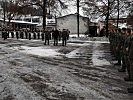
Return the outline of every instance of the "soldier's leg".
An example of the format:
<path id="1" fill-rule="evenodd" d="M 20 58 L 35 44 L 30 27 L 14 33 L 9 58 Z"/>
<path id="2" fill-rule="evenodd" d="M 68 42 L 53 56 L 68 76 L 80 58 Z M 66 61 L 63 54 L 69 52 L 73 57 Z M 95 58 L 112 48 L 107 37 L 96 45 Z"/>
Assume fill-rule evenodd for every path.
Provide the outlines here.
<path id="1" fill-rule="evenodd" d="M 44 45 L 46 45 L 47 40 L 45 39 Z"/>
<path id="2" fill-rule="evenodd" d="M 122 55 L 122 68 L 117 71 L 122 72 L 126 72 L 126 67 L 127 67 L 126 63 L 126 59 L 128 59 L 124 56 L 126 55 Z"/>
<path id="3" fill-rule="evenodd" d="M 128 93 L 133 93 L 133 87 L 129 88 L 127 88 Z"/>
<path id="4" fill-rule="evenodd" d="M 116 51 L 116 58 L 118 62 L 114 65 L 121 65 L 121 56 L 119 51 Z"/>
<path id="5" fill-rule="evenodd" d="M 58 44 L 58 39 L 56 39 L 56 47 Z"/>
<path id="6" fill-rule="evenodd" d="M 65 43 L 65 47 L 66 45 L 66 38 L 65 41 L 64 40 Z"/>
<path id="7" fill-rule="evenodd" d="M 130 62 L 128 57 L 126 57 L 126 63 L 125 61 L 126 65 L 128 76 L 123 79 L 126 81 L 133 81 L 133 78 L 131 78 L 131 71 L 130 66 L 131 68 Z"/>
<path id="8" fill-rule="evenodd" d="M 131 79 L 133 79 L 133 61 L 130 61 L 130 71 Z"/>
<path id="9" fill-rule="evenodd" d="M 62 39 L 62 46 L 64 46 L 64 39 Z"/>
<path id="10" fill-rule="evenodd" d="M 54 39 L 54 47 L 55 45 L 55 37 Z"/>
<path id="11" fill-rule="evenodd" d="M 48 46 L 49 44 L 49 39 L 47 40 L 48 42 Z"/>
<path id="12" fill-rule="evenodd" d="M 130 67 L 131 79 L 133 79 L 133 61 L 130 61 Z M 128 93 L 133 93 L 133 87 L 127 89 Z"/>

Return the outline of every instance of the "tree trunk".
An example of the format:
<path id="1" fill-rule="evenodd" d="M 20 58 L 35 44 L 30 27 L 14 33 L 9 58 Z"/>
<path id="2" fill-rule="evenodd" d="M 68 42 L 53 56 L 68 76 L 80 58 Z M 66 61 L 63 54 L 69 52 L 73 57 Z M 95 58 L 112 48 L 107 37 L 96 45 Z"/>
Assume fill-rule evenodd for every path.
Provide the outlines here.
<path id="1" fill-rule="evenodd" d="M 3 8 L 4 20 L 4 27 L 5 25 L 5 0 L 3 3 Z"/>
<path id="2" fill-rule="evenodd" d="M 43 0 L 43 30 L 47 29 L 46 28 L 46 12 L 47 14 L 46 9 L 46 0 Z"/>
<path id="3" fill-rule="evenodd" d="M 118 9 L 117 21 L 117 28 L 119 28 L 118 23 L 119 25 L 119 0 L 117 0 L 118 6 L 117 11 Z"/>
<path id="4" fill-rule="evenodd" d="M 108 28 L 109 22 L 108 24 L 109 16 L 110 11 L 109 13 L 110 9 L 110 1 L 108 0 L 108 6 L 107 10 L 106 23 L 106 37 L 108 37 Z"/>

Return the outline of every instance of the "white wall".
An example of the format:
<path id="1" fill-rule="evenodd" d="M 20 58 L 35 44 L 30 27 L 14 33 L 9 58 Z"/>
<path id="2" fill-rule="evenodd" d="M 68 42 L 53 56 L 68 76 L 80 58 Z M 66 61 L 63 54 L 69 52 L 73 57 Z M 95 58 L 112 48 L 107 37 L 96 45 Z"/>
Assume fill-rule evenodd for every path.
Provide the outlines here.
<path id="1" fill-rule="evenodd" d="M 71 16 L 62 17 L 57 19 L 57 28 L 62 30 L 63 29 L 69 29 L 71 33 L 77 33 L 77 16 L 75 15 L 69 15 Z M 85 33 L 88 29 L 88 19 L 83 20 L 82 17 L 80 17 L 79 22 L 80 26 L 79 27 L 79 33 Z"/>

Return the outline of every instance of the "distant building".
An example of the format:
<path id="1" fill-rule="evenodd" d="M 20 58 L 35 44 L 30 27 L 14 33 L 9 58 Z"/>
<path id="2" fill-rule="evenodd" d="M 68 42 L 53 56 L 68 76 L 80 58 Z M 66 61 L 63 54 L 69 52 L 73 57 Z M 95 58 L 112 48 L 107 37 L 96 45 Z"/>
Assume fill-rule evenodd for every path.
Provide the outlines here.
<path id="1" fill-rule="evenodd" d="M 61 16 L 63 17 L 59 17 L 55 20 L 57 21 L 56 25 L 57 29 L 61 29 L 59 30 L 65 29 L 69 29 L 71 33 L 77 33 L 77 14 L 68 14 L 70 15 Z M 83 34 L 89 31 L 89 18 L 81 16 L 79 18 L 79 33 Z"/>

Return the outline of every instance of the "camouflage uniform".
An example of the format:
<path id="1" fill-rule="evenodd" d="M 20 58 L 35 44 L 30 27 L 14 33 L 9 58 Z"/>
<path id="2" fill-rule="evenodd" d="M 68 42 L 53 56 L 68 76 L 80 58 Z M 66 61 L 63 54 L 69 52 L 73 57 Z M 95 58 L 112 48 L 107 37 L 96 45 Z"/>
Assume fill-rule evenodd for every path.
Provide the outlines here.
<path id="1" fill-rule="evenodd" d="M 133 38 L 131 38 L 130 46 L 129 51 L 129 56 L 130 66 L 130 70 L 131 76 L 130 77 L 132 82 L 133 80 Z M 133 87 L 127 89 L 128 91 L 128 93 L 133 93 Z"/>
<path id="2" fill-rule="evenodd" d="M 115 55 L 117 60 L 119 60 L 117 61 L 119 62 L 114 65 L 121 65 L 121 32 L 117 33 L 116 34 L 114 44 L 114 48 L 115 46 L 114 51 Z"/>
<path id="3" fill-rule="evenodd" d="M 48 44 L 49 45 L 50 36 L 50 32 L 49 31 L 45 31 L 45 41 L 44 45 Z"/>
<path id="4" fill-rule="evenodd" d="M 41 34 L 42 37 L 42 41 L 44 41 L 44 30 Z"/>
<path id="5" fill-rule="evenodd" d="M 12 29 L 11 33 L 11 37 L 14 38 L 14 31 Z"/>
<path id="6" fill-rule="evenodd" d="M 53 31 L 52 36 L 54 40 L 54 46 L 57 46 L 58 44 L 59 35 L 59 31 L 57 29 Z"/>
<path id="7" fill-rule="evenodd" d="M 68 34 L 67 30 L 63 29 L 62 34 L 62 46 L 66 46 L 66 42 L 68 38 Z"/>
<path id="8" fill-rule="evenodd" d="M 130 68 L 129 55 L 129 45 L 131 40 L 131 36 L 130 31 L 126 32 L 128 33 L 126 37 L 125 42 L 123 48 L 123 53 L 125 64 L 123 67 L 123 68 L 125 71 L 127 67 L 128 77 L 128 79 L 131 75 L 130 72 Z M 126 81 L 126 78 L 125 79 Z"/>
<path id="9" fill-rule="evenodd" d="M 31 40 L 31 32 L 29 30 L 29 40 Z"/>
<path id="10" fill-rule="evenodd" d="M 26 29 L 25 32 L 25 38 L 28 39 L 28 33 Z"/>

